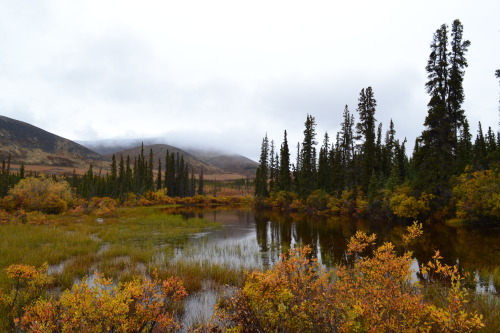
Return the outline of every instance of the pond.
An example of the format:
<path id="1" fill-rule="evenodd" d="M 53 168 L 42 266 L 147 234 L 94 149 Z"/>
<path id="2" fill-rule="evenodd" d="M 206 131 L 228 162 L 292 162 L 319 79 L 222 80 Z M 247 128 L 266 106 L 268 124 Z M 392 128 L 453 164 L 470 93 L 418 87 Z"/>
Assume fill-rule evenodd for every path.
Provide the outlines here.
<path id="1" fill-rule="evenodd" d="M 220 223 L 222 228 L 208 230 L 193 237 L 187 245 L 176 250 L 176 258 L 199 260 L 207 260 L 224 263 L 233 266 L 243 266 L 249 269 L 256 268 L 268 268 L 279 259 L 280 254 L 297 245 L 311 245 L 313 256 L 321 263 L 328 267 L 334 266 L 344 261 L 348 239 L 358 230 L 377 234 L 379 243 L 391 241 L 399 252 L 404 252 L 401 237 L 407 226 L 380 219 L 374 220 L 339 217 L 314 216 L 301 214 L 290 214 L 266 210 L 236 209 L 175 209 L 167 212 L 182 215 L 187 218 L 194 217 L 203 218 Z M 428 262 L 434 254 L 435 250 L 439 250 L 445 264 L 458 266 L 460 270 L 470 272 L 476 279 L 474 286 L 478 292 L 487 292 L 496 294 L 500 292 L 500 228 L 455 227 L 444 224 L 424 225 L 424 234 L 410 246 L 414 259 L 413 269 L 417 271 L 420 264 Z"/>
<path id="2" fill-rule="evenodd" d="M 179 214 L 187 218 L 203 218 L 219 223 L 222 227 L 207 230 L 192 237 L 188 243 L 176 249 L 174 260 L 221 263 L 233 268 L 244 267 L 249 270 L 269 268 L 278 261 L 282 253 L 297 245 L 311 245 L 312 255 L 329 268 L 345 261 L 348 240 L 359 230 L 369 233 L 377 233 L 377 243 L 389 241 L 395 245 L 398 252 L 402 254 L 404 249 L 401 237 L 408 225 L 395 223 L 380 219 L 374 220 L 339 217 L 331 217 L 284 213 L 266 210 L 238 209 L 168 209 L 168 213 Z M 454 227 L 443 224 L 424 225 L 424 234 L 412 243 L 409 250 L 413 251 L 414 261 L 411 267 L 414 271 L 413 278 L 418 279 L 419 264 L 428 262 L 438 249 L 443 257 L 442 262 L 451 265 L 457 265 L 462 272 L 468 271 L 474 279 L 470 279 L 469 286 L 479 292 L 500 295 L 500 228 L 490 228 Z M 208 321 L 213 311 L 213 307 L 220 293 L 210 286 L 188 297 L 185 315 L 182 321 L 185 327 Z"/>

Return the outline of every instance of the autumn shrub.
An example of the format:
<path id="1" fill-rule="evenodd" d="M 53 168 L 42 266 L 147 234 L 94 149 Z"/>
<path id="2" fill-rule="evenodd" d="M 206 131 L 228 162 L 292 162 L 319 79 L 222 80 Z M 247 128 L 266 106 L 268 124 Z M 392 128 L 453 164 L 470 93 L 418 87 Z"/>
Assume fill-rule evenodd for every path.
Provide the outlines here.
<path id="1" fill-rule="evenodd" d="M 174 331 L 180 329 L 180 325 L 175 318 L 182 307 L 181 301 L 187 294 L 180 280 L 172 277 L 162 281 L 156 278 L 137 278 L 130 282 L 114 285 L 110 279 L 96 273 L 90 278 L 86 278 L 80 283 L 74 284 L 71 290 L 64 291 L 59 299 L 39 298 L 24 307 L 24 312 L 15 321 L 17 329 L 21 332 L 152 332 Z"/>
<path id="2" fill-rule="evenodd" d="M 155 205 L 155 202 L 147 199 L 143 197 L 140 197 L 137 201 L 136 205 L 140 207 L 144 207 L 151 206 Z"/>
<path id="3" fill-rule="evenodd" d="M 130 192 L 125 195 L 125 196 L 122 203 L 124 207 L 133 207 L 137 206 L 137 203 L 138 199 L 136 195 L 134 193 Z"/>
<path id="4" fill-rule="evenodd" d="M 469 220 L 477 220 L 485 218 L 500 220 L 500 175 L 498 171 L 492 170 L 483 170 L 485 171 L 465 172 L 456 179 L 453 189 L 454 198 L 456 203 L 456 217 Z"/>
<path id="5" fill-rule="evenodd" d="M 166 188 L 162 188 L 155 191 L 149 191 L 144 195 L 145 199 L 149 200 L 155 204 L 175 204 L 175 200 L 171 198 L 167 195 L 167 190 Z"/>
<path id="6" fill-rule="evenodd" d="M 278 191 L 271 193 L 269 200 L 269 206 L 270 206 L 275 209 L 282 210 L 288 210 L 293 202 L 293 201 L 298 199 L 298 195 L 294 192 L 286 191 Z"/>
<path id="7" fill-rule="evenodd" d="M 12 195 L 7 195 L 2 198 L 0 198 L 0 208 L 6 211 L 11 212 L 15 211 L 21 204 L 23 200 L 22 199 L 18 197 L 16 198 Z"/>
<path id="8" fill-rule="evenodd" d="M 320 212 L 326 210 L 328 207 L 329 199 L 330 197 L 325 191 L 321 190 L 315 190 L 307 197 L 306 202 L 307 207 L 312 210 L 316 212 Z"/>
<path id="9" fill-rule="evenodd" d="M 8 192 L 16 204 L 17 209 L 21 208 L 30 211 L 40 211 L 51 214 L 58 214 L 66 210 L 68 206 L 72 206 L 74 199 L 69 185 L 65 180 L 57 181 L 51 178 L 41 178 L 30 177 L 23 179 L 13 188 Z"/>
<path id="10" fill-rule="evenodd" d="M 114 216 L 116 213 L 116 204 L 117 206 L 116 200 L 113 199 L 108 197 L 93 197 L 90 202 L 89 206 L 89 210 L 95 214 L 99 216 Z"/>
<path id="11" fill-rule="evenodd" d="M 389 206 L 394 215 L 401 218 L 416 219 L 429 213 L 431 207 L 431 203 L 434 197 L 432 194 L 422 193 L 418 198 L 412 195 L 411 194 L 411 189 L 407 186 L 400 186 L 390 195 L 389 202 Z"/>
<path id="12" fill-rule="evenodd" d="M 402 255 L 397 255 L 393 245 L 387 242 L 375 248 L 375 236 L 358 231 L 349 241 L 347 254 L 351 257 L 350 264 L 341 265 L 331 272 L 327 271 L 314 259 L 310 258 L 310 247 L 292 249 L 273 268 L 265 272 L 253 272 L 248 276 L 243 288 L 234 295 L 223 299 L 218 305 L 213 320 L 202 329 L 209 331 L 256 332 L 456 332 L 470 332 L 483 326 L 482 317 L 473 311 L 466 308 L 467 294 L 461 283 L 463 279 L 456 268 L 440 264 L 438 254 L 432 262 L 422 266 L 421 270 L 424 275 L 431 271 L 448 277 L 449 285 L 446 301 L 441 305 L 424 300 L 423 286 L 411 279 L 412 252 L 406 252 Z M 421 233 L 421 225 L 414 225 L 408 229 L 410 236 L 405 237 L 405 243 Z M 370 248 L 374 248 L 369 256 Z"/>
<path id="13" fill-rule="evenodd" d="M 48 287 L 53 282 L 53 278 L 47 275 L 48 265 L 44 264 L 39 269 L 33 266 L 18 264 L 8 266 L 6 270 L 7 275 L 10 280 L 11 285 L 9 290 L 0 294 L 0 313 L 6 314 L 5 322 L 0 322 L 0 326 L 5 326 L 4 329 L 11 328 L 14 323 L 14 319 L 19 317 L 23 312 L 25 307 L 31 304 L 45 295 Z"/>
<path id="14" fill-rule="evenodd" d="M 0 224 L 24 224 L 39 225 L 43 225 L 50 224 L 51 220 L 47 218 L 47 216 L 41 212 L 35 211 L 28 212 L 22 209 L 20 209 L 10 213 L 2 210 L 0 210 Z"/>
<path id="15" fill-rule="evenodd" d="M 355 212 L 360 215 L 366 215 L 368 212 L 369 203 L 367 198 L 361 188 L 359 188 L 356 192 L 355 208 Z"/>
<path id="16" fill-rule="evenodd" d="M 2 209 L 0 209 L 0 225 L 2 224 L 6 224 L 11 223 L 12 217 L 13 216 L 6 211 Z"/>
<path id="17" fill-rule="evenodd" d="M 330 213 L 336 215 L 352 215 L 356 211 L 357 205 L 357 200 L 356 193 L 351 190 L 345 190 L 341 193 L 340 197 L 332 196 L 328 199 L 327 207 Z"/>

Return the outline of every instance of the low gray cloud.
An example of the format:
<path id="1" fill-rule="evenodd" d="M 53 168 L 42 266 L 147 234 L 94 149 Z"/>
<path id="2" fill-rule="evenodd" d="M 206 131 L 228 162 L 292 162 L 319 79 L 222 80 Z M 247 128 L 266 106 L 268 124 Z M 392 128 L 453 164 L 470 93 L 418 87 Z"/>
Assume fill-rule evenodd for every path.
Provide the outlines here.
<path id="1" fill-rule="evenodd" d="M 494 126 L 498 123 L 498 83 L 492 75 L 500 59 L 497 12 L 500 6 L 497 2 L 485 1 L 481 7 L 457 0 L 453 8 L 430 0 L 407 4 L 390 0 L 343 4 L 324 2 L 309 4 L 282 2 L 270 4 L 259 0 L 244 5 L 229 1 L 178 3 L 149 0 L 141 4 L 125 1 L 91 1 L 78 3 L 47 0 L 26 6 L 21 2 L 0 2 L 0 109 L 1 114 L 30 123 L 65 137 L 79 140 L 164 137 L 167 143 L 186 146 L 223 148 L 257 159 L 262 138 L 266 133 L 279 146 L 286 128 L 292 146 L 302 139 L 303 126 L 307 113 L 316 117 L 319 142 L 326 130 L 334 138 L 342 120 L 342 113 L 346 103 L 355 114 L 360 90 L 372 85 L 378 104 L 376 119 L 387 129 L 390 119 L 394 121 L 399 139 L 408 137 L 409 149 L 423 128 L 428 97 L 424 89 L 426 78 L 425 67 L 433 32 L 442 24 L 459 17 L 465 25 L 464 36 L 472 41 L 465 83 L 466 97 L 465 109 L 473 130 L 478 121 Z M 430 14 L 427 9 L 431 4 L 436 10 Z"/>

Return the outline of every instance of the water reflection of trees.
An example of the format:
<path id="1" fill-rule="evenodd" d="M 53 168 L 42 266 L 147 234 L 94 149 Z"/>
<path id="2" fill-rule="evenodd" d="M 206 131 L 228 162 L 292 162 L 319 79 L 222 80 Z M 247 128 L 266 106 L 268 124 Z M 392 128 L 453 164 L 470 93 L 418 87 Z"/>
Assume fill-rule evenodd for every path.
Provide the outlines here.
<path id="1" fill-rule="evenodd" d="M 221 208 L 213 209 L 194 208 L 188 209 L 184 207 L 164 211 L 171 214 L 179 214 L 187 218 L 204 218 L 225 224 L 236 224 L 250 228 L 255 224 L 256 239 L 261 253 L 261 257 L 266 266 L 278 260 L 279 255 L 297 244 L 302 245 L 312 245 L 312 255 L 328 267 L 344 262 L 346 246 L 349 239 L 358 230 L 377 234 L 377 243 L 382 244 L 385 240 L 393 243 L 400 254 L 405 250 L 401 237 L 405 230 L 406 225 L 392 223 L 385 220 L 372 220 L 348 218 L 316 216 L 301 214 L 284 213 L 266 210 L 234 209 L 225 209 Z M 440 250 L 444 263 L 451 265 L 458 265 L 462 272 L 467 271 L 481 279 L 480 283 L 487 283 L 491 279 L 494 288 L 500 292 L 500 230 L 460 227 L 450 227 L 443 223 L 424 225 L 424 234 L 410 246 L 409 250 L 413 251 L 413 256 L 420 264 L 428 262 L 434 254 L 434 250 Z"/>
<path id="2" fill-rule="evenodd" d="M 255 211 L 255 217 L 257 241 L 262 252 L 278 251 L 280 253 L 286 252 L 290 247 L 297 245 L 312 245 L 312 256 L 317 258 L 327 266 L 333 266 L 345 262 L 345 253 L 348 240 L 358 230 L 377 234 L 378 238 L 377 243 L 381 244 L 386 241 L 392 242 L 399 253 L 403 253 L 405 247 L 402 242 L 402 235 L 405 231 L 406 225 L 390 223 L 383 220 L 369 220 L 349 218 L 316 216 L 284 213 L 269 211 Z M 483 230 L 475 228 L 460 228 L 450 227 L 444 224 L 424 225 L 424 235 L 409 247 L 418 263 L 427 263 L 434 254 L 434 250 L 440 250 L 444 263 L 451 265 L 458 265 L 462 272 L 468 271 L 482 279 L 483 284 L 493 280 L 493 286 L 498 292 L 500 288 L 500 232 L 496 230 Z"/>

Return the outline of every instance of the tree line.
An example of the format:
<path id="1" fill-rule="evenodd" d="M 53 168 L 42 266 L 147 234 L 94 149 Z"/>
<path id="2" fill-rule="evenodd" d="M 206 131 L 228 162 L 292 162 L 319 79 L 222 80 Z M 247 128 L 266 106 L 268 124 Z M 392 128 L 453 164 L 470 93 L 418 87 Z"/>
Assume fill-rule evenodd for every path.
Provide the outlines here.
<path id="1" fill-rule="evenodd" d="M 132 160 L 128 154 L 125 158 L 121 154 L 118 162 L 113 153 L 109 172 L 103 173 L 102 168 L 96 171 L 92 163 L 84 175 L 78 175 L 75 169 L 71 175 L 65 174 L 62 178 L 68 182 L 73 190 L 79 197 L 89 199 L 93 197 L 109 197 L 124 201 L 130 193 L 139 197 L 151 192 L 162 190 L 170 197 L 185 197 L 205 194 L 204 169 L 202 168 L 196 180 L 193 170 L 189 171 L 189 166 L 182 155 L 168 151 L 162 164 L 161 158 L 156 161 L 157 168 L 155 169 L 154 156 L 151 148 L 147 157 L 144 152 L 144 145 L 142 145 L 140 154 Z M 11 156 L 9 155 L 7 161 L 3 160 L 0 172 L 0 197 L 5 197 L 11 189 L 22 179 L 29 177 L 38 177 L 40 173 L 33 171 L 25 171 L 25 167 L 22 163 L 17 171 L 11 169 Z M 59 177 L 55 175 L 51 175 L 56 181 Z"/>
<path id="2" fill-rule="evenodd" d="M 153 192 L 159 190 L 165 190 L 167 195 L 171 197 L 184 197 L 204 194 L 203 168 L 196 180 L 183 155 L 167 152 L 163 165 L 160 158 L 157 162 L 158 167 L 155 171 L 153 152 L 151 148 L 148 156 L 144 155 L 144 145 L 142 145 L 140 154 L 132 161 L 129 155 L 125 158 L 121 154 L 118 163 L 114 154 L 112 158 L 110 171 L 103 175 L 101 169 L 97 174 L 93 169 L 92 164 L 84 175 L 80 176 L 75 173 L 66 179 L 79 196 L 83 198 L 102 197 L 110 197 L 125 200 L 128 194 L 132 193 L 138 196 L 142 196 L 148 192 Z"/>
<path id="3" fill-rule="evenodd" d="M 450 179 L 465 172 L 497 168 L 500 158 L 500 133 L 495 133 L 490 126 L 485 132 L 480 122 L 474 141 L 462 104 L 464 99 L 463 79 L 467 65 L 466 54 L 471 43 L 463 38 L 463 26 L 459 20 L 454 20 L 450 29 L 445 23 L 435 32 L 431 45 L 431 51 L 426 68 L 428 78 L 426 89 L 430 96 L 424 130 L 415 142 L 412 155 L 407 153 L 407 140 L 397 140 L 395 125 L 391 119 L 388 129 L 384 132 L 383 125 L 376 120 L 377 103 L 372 86 L 361 89 L 356 110 L 357 117 L 345 106 L 339 131 L 332 142 L 329 134 L 325 133 L 318 153 L 317 146 L 316 119 L 311 115 L 307 114 L 302 142 L 297 143 L 295 164 L 290 162 L 290 150 L 286 132 L 279 148 L 266 135 L 263 139 L 255 183 L 255 195 L 259 198 L 267 198 L 280 191 L 292 191 L 304 200 L 315 191 L 319 190 L 338 197 L 345 191 L 353 191 L 364 194 L 370 203 L 385 189 L 391 190 L 403 184 L 411 186 L 414 195 L 431 194 L 435 197 L 438 206 L 447 203 L 452 195 Z M 500 69 L 495 73 L 500 79 Z"/>

